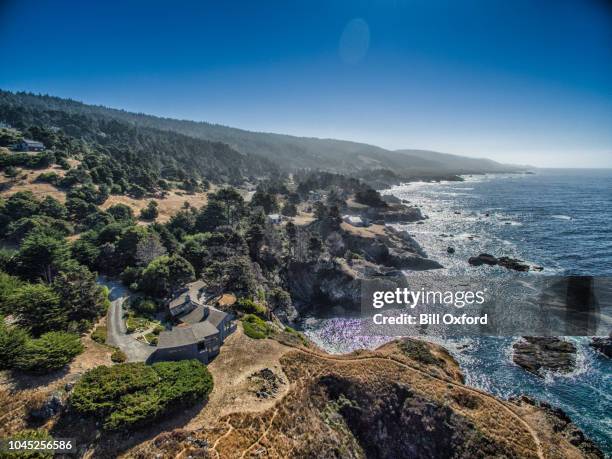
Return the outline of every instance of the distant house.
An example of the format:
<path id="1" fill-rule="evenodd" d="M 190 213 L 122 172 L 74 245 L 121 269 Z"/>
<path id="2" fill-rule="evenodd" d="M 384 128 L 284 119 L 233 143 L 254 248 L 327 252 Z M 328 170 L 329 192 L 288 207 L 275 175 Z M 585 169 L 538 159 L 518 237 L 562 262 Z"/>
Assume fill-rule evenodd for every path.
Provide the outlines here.
<path id="1" fill-rule="evenodd" d="M 268 217 L 268 221 L 273 224 L 280 224 L 282 221 L 282 216 L 279 214 L 270 214 L 266 217 Z"/>
<path id="2" fill-rule="evenodd" d="M 368 222 L 361 217 L 360 216 L 344 215 L 342 218 L 344 222 L 353 226 L 358 227 L 364 227 L 368 226 Z"/>
<path id="3" fill-rule="evenodd" d="M 308 194 L 308 201 L 314 203 L 314 202 L 323 201 L 327 198 L 327 194 L 322 190 L 310 190 Z"/>
<path id="4" fill-rule="evenodd" d="M 170 360 L 197 359 L 205 363 L 218 354 L 225 338 L 236 330 L 234 316 L 206 304 L 204 284 L 202 281 L 196 281 L 179 290 L 173 298 L 167 304 L 170 315 L 180 323 L 171 330 L 164 331 L 159 334 L 157 348 L 153 356 L 154 360 Z"/>
<path id="5" fill-rule="evenodd" d="M 37 141 L 26 139 L 22 139 L 21 141 L 14 145 L 13 149 L 16 151 L 26 152 L 31 151 L 44 151 L 45 147 L 43 143 Z"/>

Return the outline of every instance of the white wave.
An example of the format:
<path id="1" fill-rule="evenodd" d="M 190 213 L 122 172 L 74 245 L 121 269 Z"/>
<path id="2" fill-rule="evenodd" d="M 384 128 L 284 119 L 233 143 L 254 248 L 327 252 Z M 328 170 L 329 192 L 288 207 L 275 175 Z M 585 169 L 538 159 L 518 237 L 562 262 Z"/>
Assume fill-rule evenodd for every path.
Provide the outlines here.
<path id="1" fill-rule="evenodd" d="M 571 216 L 563 215 L 552 215 L 551 218 L 553 218 L 563 220 L 572 220 L 572 218 Z"/>

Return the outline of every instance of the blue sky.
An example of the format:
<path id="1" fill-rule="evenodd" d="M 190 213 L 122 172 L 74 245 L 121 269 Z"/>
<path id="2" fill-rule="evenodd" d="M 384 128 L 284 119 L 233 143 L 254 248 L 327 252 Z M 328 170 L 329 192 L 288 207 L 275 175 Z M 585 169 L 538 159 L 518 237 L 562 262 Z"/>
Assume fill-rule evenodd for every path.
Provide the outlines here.
<path id="1" fill-rule="evenodd" d="M 254 130 L 362 141 L 390 148 L 421 148 L 544 166 L 612 167 L 612 7 L 604 0 L 539 0 L 404 1 L 396 0 L 216 2 L 196 1 L 53 1 L 5 0 L 0 3 L 0 88 L 46 93 L 124 109 L 172 117 L 207 121 Z"/>

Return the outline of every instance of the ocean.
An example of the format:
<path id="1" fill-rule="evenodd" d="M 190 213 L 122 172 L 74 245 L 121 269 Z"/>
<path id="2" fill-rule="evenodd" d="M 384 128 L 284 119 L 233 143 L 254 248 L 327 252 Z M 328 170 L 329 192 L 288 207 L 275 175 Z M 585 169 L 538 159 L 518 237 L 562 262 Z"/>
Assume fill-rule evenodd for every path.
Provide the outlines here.
<path id="1" fill-rule="evenodd" d="M 509 256 L 544 268 L 540 275 L 585 275 L 607 278 L 612 277 L 612 170 L 569 170 L 541 169 L 532 174 L 482 175 L 467 176 L 463 182 L 411 183 L 385 190 L 382 194 L 392 194 L 420 207 L 427 219 L 421 224 L 395 225 L 400 229 L 406 229 L 430 256 L 444 265 L 444 273 L 450 276 L 461 276 L 476 269 L 469 266 L 467 259 L 480 253 Z M 612 362 L 588 347 L 589 339 L 585 337 L 570 338 L 578 348 L 577 369 L 570 374 L 547 374 L 543 379 L 531 374 L 511 362 L 512 346 L 517 337 L 444 338 L 428 335 L 429 340 L 446 346 L 458 361 L 466 377 L 466 383 L 504 398 L 525 394 L 562 408 L 581 429 L 608 455 L 612 455 Z M 337 317 L 313 318 L 304 321 L 303 332 L 328 352 L 342 353 L 361 348 L 375 348 L 390 338 L 361 336 L 359 319 Z M 456 250 L 453 254 L 446 253 L 449 246 Z"/>

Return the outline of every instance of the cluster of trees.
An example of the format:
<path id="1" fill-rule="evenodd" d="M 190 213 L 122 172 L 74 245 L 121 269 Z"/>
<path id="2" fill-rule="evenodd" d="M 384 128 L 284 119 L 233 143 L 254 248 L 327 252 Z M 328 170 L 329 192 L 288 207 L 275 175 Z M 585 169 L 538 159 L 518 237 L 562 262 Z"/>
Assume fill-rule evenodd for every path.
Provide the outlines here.
<path id="1" fill-rule="evenodd" d="M 94 275 L 82 266 L 63 265 L 50 283 L 40 280 L 35 284 L 0 271 L 0 369 L 12 368 L 27 371 L 44 373 L 62 368 L 81 352 L 80 334 L 90 329 L 94 321 L 103 314 L 108 306 L 108 292 L 96 284 Z M 12 318 L 9 325 L 3 315 Z"/>
<path id="2" fill-rule="evenodd" d="M 87 371 L 75 386 L 71 398 L 71 407 L 78 413 L 102 418 L 104 428 L 108 430 L 131 429 L 148 424 L 170 412 L 205 399 L 213 389 L 213 379 L 206 367 L 196 360 L 185 360 L 177 362 L 161 362 L 149 366 L 142 363 L 127 363 L 115 365 L 111 367 L 101 366 Z"/>
<path id="3" fill-rule="evenodd" d="M 50 151 L 36 155 L 20 154 L 0 155 L 0 166 L 15 165 L 26 165 L 30 167 L 46 167 L 41 163 L 24 163 L 35 158 L 49 156 L 48 165 L 52 162 L 53 153 L 61 157 L 76 156 L 82 159 L 82 168 L 94 184 L 107 186 L 112 193 L 126 193 L 142 197 L 145 193 L 167 188 L 167 181 L 177 181 L 184 190 L 191 191 L 207 188 L 208 182 L 238 184 L 248 179 L 273 173 L 277 168 L 273 163 L 259 156 L 238 153 L 225 143 L 202 140 L 170 131 L 138 126 L 115 118 L 97 116 L 93 113 L 80 113 L 53 108 L 44 98 L 31 98 L 0 91 L 0 119 L 11 124 L 26 136 L 43 142 Z M 13 142 L 12 130 L 0 136 L 0 142 Z"/>

